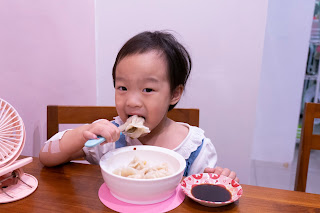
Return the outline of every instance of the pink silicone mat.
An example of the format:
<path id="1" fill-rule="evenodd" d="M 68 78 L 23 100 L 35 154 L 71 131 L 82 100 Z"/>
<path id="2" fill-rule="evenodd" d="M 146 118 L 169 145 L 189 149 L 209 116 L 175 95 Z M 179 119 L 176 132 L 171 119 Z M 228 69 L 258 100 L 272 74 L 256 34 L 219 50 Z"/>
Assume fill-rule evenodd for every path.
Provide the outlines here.
<path id="1" fill-rule="evenodd" d="M 105 185 L 107 184 L 103 183 L 100 188 L 98 193 L 100 201 L 106 206 L 111 209 L 115 211 L 126 213 L 137 213 L 137 212 L 141 213 L 148 212 L 166 212 L 171 210 L 179 206 L 183 201 L 185 197 L 185 194 L 181 188 L 180 183 L 176 189 L 176 192 L 168 199 L 164 201 L 157 203 L 153 204 L 143 205 L 132 204 L 121 201 L 116 198 L 111 194 L 109 188 Z"/>

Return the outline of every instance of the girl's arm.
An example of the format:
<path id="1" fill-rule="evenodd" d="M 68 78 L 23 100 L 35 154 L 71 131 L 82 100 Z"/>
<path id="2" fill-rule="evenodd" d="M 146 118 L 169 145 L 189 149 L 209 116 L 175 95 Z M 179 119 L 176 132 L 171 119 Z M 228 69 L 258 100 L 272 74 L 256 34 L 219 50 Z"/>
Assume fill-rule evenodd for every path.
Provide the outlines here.
<path id="1" fill-rule="evenodd" d="M 107 139 L 105 142 L 113 142 L 119 139 L 120 135 L 119 129 L 113 124 L 107 120 L 103 119 L 88 125 L 84 125 L 74 129 L 66 131 L 60 140 L 49 140 L 42 148 L 40 152 L 39 157 L 40 161 L 46 166 L 55 166 L 69 161 L 75 159 L 85 156 L 85 155 L 82 149 L 86 141 L 90 139 L 95 139 L 99 135 Z"/>

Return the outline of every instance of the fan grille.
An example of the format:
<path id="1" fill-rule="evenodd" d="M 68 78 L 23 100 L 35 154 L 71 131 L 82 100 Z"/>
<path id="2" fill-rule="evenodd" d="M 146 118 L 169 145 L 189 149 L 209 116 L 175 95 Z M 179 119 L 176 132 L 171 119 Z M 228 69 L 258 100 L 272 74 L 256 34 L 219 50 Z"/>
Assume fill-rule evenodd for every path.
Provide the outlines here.
<path id="1" fill-rule="evenodd" d="M 15 161 L 19 156 L 21 152 L 24 145 L 25 139 L 25 130 L 23 122 L 17 111 L 7 102 L 0 98 L 0 168 L 4 167 L 11 164 L 11 162 Z"/>

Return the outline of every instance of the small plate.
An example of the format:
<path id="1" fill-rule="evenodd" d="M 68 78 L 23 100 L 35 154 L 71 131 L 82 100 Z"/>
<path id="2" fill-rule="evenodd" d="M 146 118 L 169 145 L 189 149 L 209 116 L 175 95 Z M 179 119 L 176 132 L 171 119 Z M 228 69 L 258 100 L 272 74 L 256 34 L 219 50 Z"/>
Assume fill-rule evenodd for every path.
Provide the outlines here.
<path id="1" fill-rule="evenodd" d="M 199 174 L 195 174 L 187 177 L 180 183 L 183 190 L 186 195 L 195 201 L 203 205 L 211 207 L 217 207 L 226 205 L 234 202 L 240 198 L 243 192 L 241 185 L 232 179 L 228 177 L 222 175 L 218 175 L 213 173 L 203 173 Z M 196 186 L 202 184 L 219 185 L 226 188 L 231 194 L 231 199 L 227 201 L 223 202 L 214 202 L 202 200 L 195 198 L 191 192 L 192 188 Z"/>

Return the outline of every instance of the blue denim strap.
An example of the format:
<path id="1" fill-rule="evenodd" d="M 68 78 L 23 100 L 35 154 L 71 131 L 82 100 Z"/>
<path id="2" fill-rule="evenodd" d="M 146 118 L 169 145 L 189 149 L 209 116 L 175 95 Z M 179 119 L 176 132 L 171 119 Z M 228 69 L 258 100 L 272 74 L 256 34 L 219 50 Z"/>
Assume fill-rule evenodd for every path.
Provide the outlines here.
<path id="1" fill-rule="evenodd" d="M 119 148 L 127 146 L 127 143 L 125 139 L 125 135 L 123 134 L 121 134 L 119 140 L 115 142 L 115 147 L 116 149 Z M 119 124 L 115 123 L 115 121 L 110 122 L 112 123 L 118 127 L 119 127 Z"/>
<path id="2" fill-rule="evenodd" d="M 189 171 L 194 161 L 197 157 L 201 150 L 204 142 L 204 139 L 203 139 L 201 144 L 196 150 L 191 153 L 188 159 L 186 159 L 186 167 L 184 173 L 183 177 L 184 175 L 185 177 L 189 176 Z"/>

